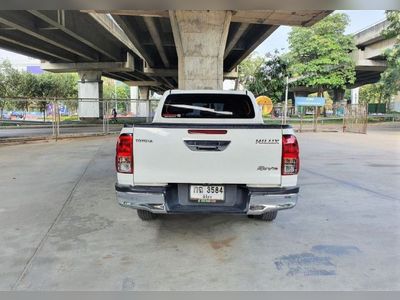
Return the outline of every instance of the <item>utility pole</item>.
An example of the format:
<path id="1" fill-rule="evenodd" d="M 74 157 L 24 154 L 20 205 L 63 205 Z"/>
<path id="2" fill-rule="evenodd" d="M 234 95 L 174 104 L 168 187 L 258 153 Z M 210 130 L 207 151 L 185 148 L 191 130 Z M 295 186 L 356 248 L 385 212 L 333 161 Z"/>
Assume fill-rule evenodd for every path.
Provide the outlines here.
<path id="1" fill-rule="evenodd" d="M 287 114 L 288 102 L 288 98 L 289 82 L 289 78 L 290 77 L 286 76 L 286 81 L 285 98 L 284 113 L 283 120 L 283 124 L 285 124 L 286 126 L 287 120 Z"/>
<path id="2" fill-rule="evenodd" d="M 116 81 L 114 78 L 114 93 L 115 105 L 115 109 L 117 112 L 117 90 L 116 85 Z"/>

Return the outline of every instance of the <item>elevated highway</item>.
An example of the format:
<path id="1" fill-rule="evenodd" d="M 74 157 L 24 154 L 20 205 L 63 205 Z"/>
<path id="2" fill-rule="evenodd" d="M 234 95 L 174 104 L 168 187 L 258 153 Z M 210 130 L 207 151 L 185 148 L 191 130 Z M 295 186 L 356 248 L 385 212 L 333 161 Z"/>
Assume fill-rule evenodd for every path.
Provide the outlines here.
<path id="1" fill-rule="evenodd" d="M 392 48 L 395 44 L 395 38 L 387 39 L 383 36 L 382 31 L 390 24 L 386 19 L 365 29 L 355 34 L 354 38 L 357 50 L 352 53 L 356 66 L 356 81 L 352 87 L 356 87 L 370 83 L 375 83 L 379 81 L 380 75 L 386 68 L 386 61 L 384 53 L 388 49 Z"/>
<path id="2" fill-rule="evenodd" d="M 332 11 L 324 10 L 284 11 L 268 10 L 246 11 L 178 11 L 156 10 L 151 11 L 129 10 L 103 11 L 41 10 L 19 10 L 15 11 L 0 11 L 0 47 L 9 50 L 41 59 L 43 69 L 53 72 L 76 72 L 80 75 L 79 98 L 102 98 L 101 76 L 113 78 L 138 87 L 138 98 L 148 98 L 149 89 L 161 92 L 167 89 L 222 88 L 223 78 L 237 78 L 236 66 L 281 25 L 310 26 L 327 16 Z M 99 117 L 100 109 L 97 104 L 81 104 L 79 114 L 83 117 Z"/>

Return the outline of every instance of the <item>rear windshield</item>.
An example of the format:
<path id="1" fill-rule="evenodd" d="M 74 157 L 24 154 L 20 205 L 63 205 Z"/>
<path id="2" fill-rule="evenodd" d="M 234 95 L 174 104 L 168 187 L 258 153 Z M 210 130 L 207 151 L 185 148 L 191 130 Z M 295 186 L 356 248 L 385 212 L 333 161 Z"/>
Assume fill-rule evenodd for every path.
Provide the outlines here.
<path id="1" fill-rule="evenodd" d="M 253 105 L 248 95 L 222 94 L 171 94 L 166 99 L 162 111 L 162 117 L 167 118 L 211 118 L 234 119 L 251 119 L 255 117 Z"/>

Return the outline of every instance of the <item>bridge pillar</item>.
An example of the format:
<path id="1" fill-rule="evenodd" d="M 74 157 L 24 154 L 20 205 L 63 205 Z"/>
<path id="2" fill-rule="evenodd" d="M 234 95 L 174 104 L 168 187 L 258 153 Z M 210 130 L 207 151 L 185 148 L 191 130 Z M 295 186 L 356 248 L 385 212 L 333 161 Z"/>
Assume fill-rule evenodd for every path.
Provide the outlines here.
<path id="1" fill-rule="evenodd" d="M 98 71 L 79 71 L 78 74 L 80 79 L 78 82 L 78 96 L 79 100 L 78 107 L 78 114 L 79 118 L 100 118 L 102 115 L 102 105 L 99 100 L 103 98 L 103 83 L 101 79 L 102 72 Z M 83 98 L 90 98 L 87 100 Z"/>
<path id="2" fill-rule="evenodd" d="M 394 96 L 392 102 L 391 100 L 390 105 L 389 107 L 391 111 L 400 112 L 400 90 L 397 94 L 397 95 Z"/>
<path id="3" fill-rule="evenodd" d="M 131 112 L 133 113 L 134 117 L 148 117 L 150 108 L 149 97 L 150 90 L 149 86 L 131 86 L 130 89 L 130 95 L 131 99 L 138 100 L 140 101 L 133 101 L 131 104 Z"/>
<path id="4" fill-rule="evenodd" d="M 358 104 L 359 102 L 359 87 L 351 89 L 351 104 Z"/>
<path id="5" fill-rule="evenodd" d="M 138 89 L 139 95 L 139 99 L 144 99 L 148 100 L 149 98 L 149 94 L 150 90 L 148 86 L 139 86 Z"/>
<path id="6" fill-rule="evenodd" d="M 231 17 L 232 15 L 231 11 L 190 11 L 178 10 L 176 11 L 170 11 L 170 19 L 178 56 L 178 83 L 179 89 L 223 89 L 223 60 Z"/>
<path id="7" fill-rule="evenodd" d="M 139 98 L 138 93 L 138 86 L 130 86 L 130 100 L 131 98 L 130 109 L 131 113 L 133 113 L 133 116 L 136 117 L 138 109 L 138 104 L 136 100 Z"/>
<path id="8" fill-rule="evenodd" d="M 147 100 L 145 101 L 141 101 L 139 105 L 140 111 L 143 117 L 146 117 L 146 121 L 149 122 L 151 118 L 150 113 L 151 115 L 150 106 L 150 102 L 149 98 L 150 94 L 150 90 L 149 86 L 139 86 L 139 90 L 138 88 L 139 94 L 139 99 L 142 100 Z"/>

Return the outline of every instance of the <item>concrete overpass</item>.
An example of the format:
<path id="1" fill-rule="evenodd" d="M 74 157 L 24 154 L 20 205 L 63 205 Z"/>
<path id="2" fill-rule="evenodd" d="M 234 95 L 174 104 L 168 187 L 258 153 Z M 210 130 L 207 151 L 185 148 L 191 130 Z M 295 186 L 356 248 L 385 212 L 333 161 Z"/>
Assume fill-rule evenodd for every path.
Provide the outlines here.
<path id="1" fill-rule="evenodd" d="M 356 67 L 356 81 L 352 87 L 358 87 L 366 84 L 379 82 L 380 78 L 380 74 L 386 69 L 386 60 L 384 54 L 385 50 L 393 48 L 395 44 L 395 38 L 387 39 L 382 35 L 382 32 L 389 24 L 388 20 L 384 20 L 361 31 L 353 35 L 357 49 L 352 55 L 355 61 Z"/>
<path id="2" fill-rule="evenodd" d="M 235 69 L 238 64 L 281 25 L 311 26 L 332 12 L 327 10 L 294 11 L 259 10 L 255 11 L 177 11 L 157 10 L 149 11 L 129 10 L 107 11 L 81 11 L 59 10 L 40 11 L 34 10 L 0 11 L 0 47 L 43 60 L 43 69 L 54 72 L 78 72 L 81 79 L 79 85 L 79 98 L 102 98 L 101 75 L 123 81 L 133 86 L 139 86 L 139 97 L 146 99 L 150 89 L 160 91 L 178 87 L 182 89 L 207 88 L 216 89 L 222 88 L 223 78 L 233 78 L 237 76 Z M 98 117 L 101 111 L 96 103 L 81 103 L 80 108 L 80 117 Z"/>
<path id="3" fill-rule="evenodd" d="M 352 55 L 356 65 L 356 80 L 352 86 L 351 95 L 351 102 L 356 105 L 359 101 L 359 87 L 366 84 L 377 83 L 380 79 L 381 73 L 385 71 L 387 66 L 386 63 L 386 59 L 384 54 L 387 49 L 393 48 L 396 42 L 396 38 L 386 39 L 381 32 L 390 24 L 386 19 L 365 29 L 355 34 L 354 37 L 357 50 L 352 53 Z M 395 97 L 395 101 L 400 98 L 400 93 Z"/>

